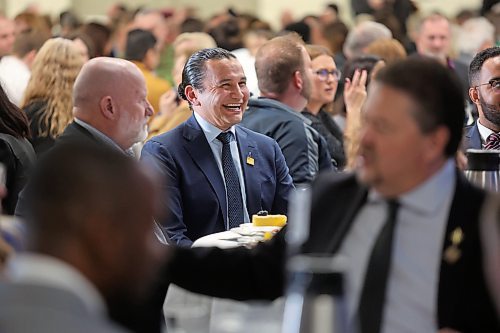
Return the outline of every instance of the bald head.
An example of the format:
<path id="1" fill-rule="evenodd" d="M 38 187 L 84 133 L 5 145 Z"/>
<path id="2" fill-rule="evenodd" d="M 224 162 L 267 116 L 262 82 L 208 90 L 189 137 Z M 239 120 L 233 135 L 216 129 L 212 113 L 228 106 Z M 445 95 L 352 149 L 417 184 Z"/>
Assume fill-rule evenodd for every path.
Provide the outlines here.
<path id="1" fill-rule="evenodd" d="M 83 66 L 75 82 L 73 92 L 73 113 L 75 117 L 87 123 L 109 137 L 123 149 L 127 149 L 135 143 L 143 140 L 147 135 L 147 120 L 153 113 L 152 107 L 146 99 L 147 91 L 144 77 L 138 68 L 131 62 L 122 59 L 103 57 L 98 57 L 90 60 Z"/>
<path id="2" fill-rule="evenodd" d="M 131 62 L 122 59 L 103 57 L 99 57 L 90 60 L 83 66 L 80 73 L 76 79 L 74 86 L 73 97 L 73 102 L 76 109 L 75 115 L 84 116 L 83 114 L 93 111 L 90 107 L 106 95 L 115 95 L 119 88 L 125 83 L 124 80 L 129 80 L 136 76 L 141 78 L 142 75 L 138 68 Z"/>

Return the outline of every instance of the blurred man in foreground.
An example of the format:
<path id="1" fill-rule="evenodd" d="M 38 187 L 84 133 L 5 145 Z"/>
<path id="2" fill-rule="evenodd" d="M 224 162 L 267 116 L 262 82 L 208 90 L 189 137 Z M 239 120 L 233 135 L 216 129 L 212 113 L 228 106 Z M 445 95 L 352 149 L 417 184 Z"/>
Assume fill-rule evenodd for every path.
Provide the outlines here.
<path id="1" fill-rule="evenodd" d="M 434 332 L 444 328 L 463 332 L 498 332 L 500 328 L 490 295 L 487 290 L 483 271 L 478 219 L 485 195 L 483 191 L 471 186 L 456 168 L 453 159 L 461 139 L 464 108 L 460 84 L 447 69 L 432 59 L 412 58 L 391 65 L 380 71 L 370 88 L 364 111 L 359 158 L 356 174 L 326 174 L 313 183 L 309 239 L 301 250 L 306 253 L 340 254 L 347 258 L 349 265 L 345 272 L 345 292 L 348 320 L 353 329 L 359 324 L 360 332 Z M 170 266 L 171 281 L 184 288 L 212 295 L 238 299 L 273 298 L 283 294 L 286 256 L 284 232 L 280 232 L 270 243 L 264 243 L 251 250 L 177 249 Z"/>
<path id="2" fill-rule="evenodd" d="M 0 284 L 1 300 L 0 328 L 6 332 L 123 332 L 107 318 L 106 303 L 114 306 L 119 302 L 122 308 L 141 301 L 150 291 L 151 282 L 157 277 L 157 270 L 163 259 L 163 251 L 154 236 L 151 217 L 154 213 L 155 199 L 153 183 L 136 161 L 123 154 L 94 146 L 66 144 L 56 147 L 42 158 L 25 190 L 27 207 L 31 213 L 27 224 L 29 244 L 27 252 L 19 253 L 9 263 L 7 274 L 8 281 Z"/>

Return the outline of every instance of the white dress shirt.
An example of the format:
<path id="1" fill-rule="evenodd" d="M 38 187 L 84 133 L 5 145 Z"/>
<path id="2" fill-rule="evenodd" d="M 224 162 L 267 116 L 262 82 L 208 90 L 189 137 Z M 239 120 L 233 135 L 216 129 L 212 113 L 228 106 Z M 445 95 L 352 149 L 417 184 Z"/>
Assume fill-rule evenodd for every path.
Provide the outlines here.
<path id="1" fill-rule="evenodd" d="M 225 181 L 222 163 L 222 151 L 223 143 L 216 138 L 222 131 L 207 121 L 195 112 L 194 111 L 194 116 L 201 128 L 211 148 L 219 169 L 221 175 L 225 184 Z M 246 203 L 245 183 L 239 153 L 236 135 L 234 125 L 229 130 L 234 134 L 234 140 L 230 142 L 230 147 L 231 153 L 238 175 L 242 196 L 244 219 L 244 223 L 249 223 L 250 221 Z M 227 215 L 227 205 L 226 207 L 226 217 Z M 227 193 L 226 195 L 226 203 L 227 201 Z M 228 228 L 227 224 L 225 228 Z"/>
<path id="2" fill-rule="evenodd" d="M 449 160 L 437 173 L 413 190 L 399 197 L 400 206 L 397 217 L 397 222 L 393 240 L 392 261 L 387 283 L 386 298 L 381 333 L 421 333 L 437 331 L 437 302 L 439 275 L 443 242 L 456 181 L 454 160 Z M 339 254 L 347 259 L 348 266 L 345 281 L 345 292 L 349 317 L 351 325 L 357 309 L 370 254 L 376 239 L 387 217 L 387 203 L 379 194 L 372 190 L 368 196 L 367 203 L 361 208 L 341 246 Z"/>
<path id="3" fill-rule="evenodd" d="M 490 135 L 495 132 L 481 124 L 478 118 L 477 123 L 478 128 L 480 135 L 483 149 L 489 135 Z"/>
<path id="4" fill-rule="evenodd" d="M 91 282 L 73 267 L 54 257 L 32 253 L 18 253 L 8 263 L 6 274 L 6 278 L 13 283 L 24 283 L 40 285 L 65 290 L 72 293 L 82 300 L 86 308 L 94 315 L 102 317 L 106 316 L 106 307 L 103 298 Z"/>
<path id="5" fill-rule="evenodd" d="M 1 84 L 10 101 L 20 107 L 27 86 L 31 76 L 30 68 L 21 60 L 13 55 L 8 55 L 1 58 L 0 63 L 0 78 Z"/>

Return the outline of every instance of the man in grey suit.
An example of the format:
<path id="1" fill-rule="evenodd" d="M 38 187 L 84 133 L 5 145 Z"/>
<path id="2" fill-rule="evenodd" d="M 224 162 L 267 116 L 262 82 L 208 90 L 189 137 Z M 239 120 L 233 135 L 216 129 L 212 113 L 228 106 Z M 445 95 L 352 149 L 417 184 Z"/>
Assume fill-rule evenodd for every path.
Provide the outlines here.
<path id="1" fill-rule="evenodd" d="M 155 269 L 160 266 L 164 256 L 160 243 L 154 238 L 152 217 L 155 209 L 154 182 L 136 161 L 126 155 L 103 146 L 68 144 L 58 145 L 45 155 L 39 163 L 26 188 L 26 204 L 31 213 L 26 223 L 29 238 L 28 251 L 19 253 L 11 259 L 6 269 L 7 281 L 0 282 L 0 332 L 125 332 L 108 318 L 108 306 L 119 303 L 123 306 L 140 303 L 148 294 L 151 283 L 158 273 Z"/>

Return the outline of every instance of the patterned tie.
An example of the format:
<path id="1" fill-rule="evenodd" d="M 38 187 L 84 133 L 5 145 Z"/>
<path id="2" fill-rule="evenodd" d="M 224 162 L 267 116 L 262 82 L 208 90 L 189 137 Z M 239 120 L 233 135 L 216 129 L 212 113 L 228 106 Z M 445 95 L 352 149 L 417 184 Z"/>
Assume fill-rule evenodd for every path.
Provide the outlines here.
<path id="1" fill-rule="evenodd" d="M 228 219 L 228 230 L 232 228 L 237 227 L 242 223 L 244 223 L 242 196 L 239 178 L 233 160 L 230 148 L 230 143 L 233 139 L 233 132 L 222 132 L 216 138 L 223 143 L 222 154 L 222 164 L 226 188 Z"/>
<path id="2" fill-rule="evenodd" d="M 387 279 L 391 264 L 391 258 L 394 232 L 397 219 L 397 212 L 400 204 L 394 200 L 388 200 L 388 216 L 385 224 L 379 234 L 373 247 L 366 271 L 364 283 L 360 298 L 358 311 L 359 315 L 360 333 L 380 333 L 386 292 Z"/>
<path id="3" fill-rule="evenodd" d="M 484 149 L 489 150 L 496 150 L 500 149 L 500 134 L 498 133 L 493 133 L 489 135 L 486 142 L 484 146 Z"/>

